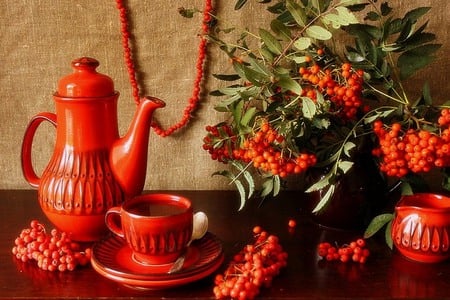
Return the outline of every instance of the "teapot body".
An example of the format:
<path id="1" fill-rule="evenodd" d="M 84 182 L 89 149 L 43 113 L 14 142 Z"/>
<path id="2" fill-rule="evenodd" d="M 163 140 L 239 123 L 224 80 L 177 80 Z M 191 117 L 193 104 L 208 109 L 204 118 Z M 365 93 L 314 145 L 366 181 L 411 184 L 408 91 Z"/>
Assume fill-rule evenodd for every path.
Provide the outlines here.
<path id="1" fill-rule="evenodd" d="M 84 98 L 77 99 L 54 96 L 57 120 L 56 130 L 57 130 L 54 152 L 47 166 L 42 173 L 38 189 L 38 199 L 41 207 L 51 222 L 63 231 L 70 232 L 75 240 L 91 241 L 99 239 L 106 231 L 104 216 L 108 209 L 121 204 L 124 199 L 123 191 L 113 175 L 109 161 L 110 150 L 113 142 L 119 139 L 117 121 L 117 106 L 118 94 L 108 97 L 96 98 L 95 100 Z"/>
<path id="2" fill-rule="evenodd" d="M 38 189 L 39 202 L 45 214 L 57 228 L 70 234 L 73 239 L 79 241 L 94 241 L 99 239 L 108 231 L 104 219 L 108 209 L 119 205 L 124 201 L 141 193 L 145 182 L 149 135 L 154 110 L 166 105 L 162 100 L 152 97 L 145 97 L 141 99 L 127 133 L 122 138 L 118 135 L 117 104 L 119 93 L 115 91 L 112 79 L 105 75 L 95 72 L 99 62 L 93 58 L 83 57 L 72 61 L 74 72 L 62 78 L 59 82 L 57 92 L 53 95 L 56 113 L 46 112 L 40 113 L 33 117 L 29 123 L 24 136 L 21 155 L 22 169 L 25 178 L 31 186 Z M 51 122 L 56 128 L 56 139 L 54 151 L 48 164 L 41 175 L 37 175 L 32 163 L 32 146 L 35 132 L 43 121 Z"/>
<path id="3" fill-rule="evenodd" d="M 71 238 L 78 241 L 94 241 L 100 239 L 107 231 L 104 219 L 107 210 L 112 207 L 121 204 L 124 200 L 123 190 L 113 175 L 109 157 L 112 144 L 119 139 L 117 113 L 117 103 L 119 94 L 115 91 L 112 79 L 96 71 L 99 62 L 93 58 L 83 57 L 72 61 L 73 72 L 61 78 L 58 83 L 58 88 L 53 97 L 56 112 L 43 112 L 34 116 L 29 123 L 25 133 L 22 145 L 22 168 L 25 178 L 31 186 L 38 189 L 38 200 L 44 213 L 53 224 L 59 229 L 70 234 Z M 56 128 L 56 137 L 55 146 L 49 162 L 41 174 L 37 175 L 32 164 L 31 153 L 35 132 L 43 121 L 51 122 Z"/>

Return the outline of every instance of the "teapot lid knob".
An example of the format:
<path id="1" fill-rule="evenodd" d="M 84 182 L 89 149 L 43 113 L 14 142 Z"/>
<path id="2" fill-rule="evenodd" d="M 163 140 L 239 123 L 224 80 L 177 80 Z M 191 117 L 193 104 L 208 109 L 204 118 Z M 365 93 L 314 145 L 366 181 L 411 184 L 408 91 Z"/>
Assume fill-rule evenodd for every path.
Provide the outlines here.
<path id="1" fill-rule="evenodd" d="M 111 78 L 106 75 L 97 72 L 96 69 L 99 65 L 99 63 L 96 59 L 88 57 L 82 57 L 72 61 L 71 65 L 73 66 L 74 72 L 60 79 L 56 95 L 60 97 L 72 97 L 76 98 L 91 97 L 107 97 L 115 94 L 114 84 Z"/>

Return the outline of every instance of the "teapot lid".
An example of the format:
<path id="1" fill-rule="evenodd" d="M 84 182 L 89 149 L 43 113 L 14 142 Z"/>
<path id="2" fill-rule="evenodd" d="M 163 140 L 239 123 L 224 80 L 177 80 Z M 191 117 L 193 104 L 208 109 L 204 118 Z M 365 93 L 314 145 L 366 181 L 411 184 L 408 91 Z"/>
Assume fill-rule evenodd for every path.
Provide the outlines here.
<path id="1" fill-rule="evenodd" d="M 114 85 L 113 80 L 106 75 L 97 72 L 96 69 L 99 65 L 99 63 L 96 59 L 88 57 L 83 57 L 73 60 L 71 64 L 74 70 L 73 73 L 61 78 L 58 84 L 56 95 L 60 97 L 107 97 L 115 94 Z"/>

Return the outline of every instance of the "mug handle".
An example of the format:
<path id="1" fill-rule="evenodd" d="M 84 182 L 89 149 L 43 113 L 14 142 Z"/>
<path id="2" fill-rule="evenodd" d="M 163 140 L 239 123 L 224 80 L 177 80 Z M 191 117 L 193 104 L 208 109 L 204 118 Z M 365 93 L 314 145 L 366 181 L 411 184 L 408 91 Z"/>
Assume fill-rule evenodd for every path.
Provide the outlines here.
<path id="1" fill-rule="evenodd" d="M 121 225 L 118 225 L 117 219 L 121 220 L 120 219 L 121 211 L 121 207 L 116 206 L 109 209 L 106 213 L 105 218 L 105 222 L 110 231 L 119 236 L 120 237 L 124 238 L 124 233 L 122 228 Z"/>
<path id="2" fill-rule="evenodd" d="M 31 119 L 25 132 L 22 144 L 21 155 L 21 161 L 23 174 L 27 182 L 34 188 L 38 188 L 40 181 L 40 177 L 36 173 L 34 168 L 32 164 L 32 146 L 35 133 L 38 127 L 43 121 L 47 121 L 56 127 L 57 125 L 57 119 L 56 114 L 48 112 L 44 112 L 36 115 Z"/>

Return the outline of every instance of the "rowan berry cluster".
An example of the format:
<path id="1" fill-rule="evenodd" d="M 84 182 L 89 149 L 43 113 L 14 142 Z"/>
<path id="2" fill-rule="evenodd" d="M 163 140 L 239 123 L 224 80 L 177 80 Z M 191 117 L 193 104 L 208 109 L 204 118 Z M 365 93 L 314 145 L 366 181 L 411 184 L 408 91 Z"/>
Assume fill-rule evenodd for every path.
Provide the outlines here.
<path id="1" fill-rule="evenodd" d="M 311 87 L 305 86 L 302 92 L 302 96 L 306 96 L 314 100 L 317 100 L 317 91 L 321 93 L 325 99 L 329 99 L 333 105 L 332 110 L 339 113 L 343 118 L 350 119 L 354 119 L 357 115 L 358 111 L 362 108 L 363 101 L 362 96 L 363 74 L 363 70 L 353 70 L 351 64 L 345 62 L 339 69 L 324 69 L 316 63 L 308 67 L 300 67 L 299 73 L 304 82 L 310 83 Z"/>
<path id="2" fill-rule="evenodd" d="M 234 159 L 233 154 L 235 147 L 236 142 L 236 138 L 230 125 L 226 124 L 221 124 L 214 126 L 206 126 L 207 135 L 203 139 L 203 149 L 209 152 L 213 160 L 217 160 L 226 164 L 229 160 Z"/>
<path id="3" fill-rule="evenodd" d="M 284 153 L 282 145 L 284 137 L 277 132 L 268 122 L 263 121 L 258 130 L 244 141 L 241 147 L 236 145 L 236 138 L 233 134 L 231 127 L 225 124 L 214 126 L 207 126 L 206 129 L 209 133 L 204 139 L 203 149 L 208 151 L 213 159 L 226 163 L 229 160 L 239 160 L 247 163 L 252 162 L 254 167 L 263 171 L 268 172 L 274 175 L 278 175 L 283 178 L 291 174 L 298 174 L 305 171 L 316 163 L 316 156 L 312 154 L 302 153 L 296 155 Z M 221 140 L 220 146 L 213 141 Z"/>
<path id="4" fill-rule="evenodd" d="M 39 268 L 43 270 L 54 271 L 72 271 L 79 265 L 83 266 L 89 263 L 91 254 L 90 247 L 82 252 L 78 243 L 72 241 L 65 232 L 61 232 L 56 229 L 52 229 L 50 235 L 46 233 L 45 227 L 36 220 L 32 220 L 30 224 L 30 228 L 23 229 L 20 234 L 15 240 L 15 244 L 12 250 L 12 254 L 19 260 L 23 262 L 36 261 Z"/>
<path id="5" fill-rule="evenodd" d="M 254 236 L 254 242 L 246 245 L 239 253 L 235 255 L 223 274 L 216 275 L 213 291 L 216 299 L 220 299 L 229 298 L 242 300 L 255 298 L 259 293 L 261 287 L 269 287 L 274 277 L 279 274 L 281 268 L 285 267 L 287 263 L 287 253 L 283 251 L 282 247 L 279 243 L 278 237 L 274 235 L 270 235 L 259 226 L 255 226 L 253 230 Z"/>
<path id="6" fill-rule="evenodd" d="M 450 166 L 450 130 L 448 126 L 450 118 L 450 114 L 448 110 L 443 110 L 438 121 L 442 128 L 441 134 L 437 134 L 421 129 L 418 130 L 410 129 L 403 131 L 400 123 L 393 123 L 390 127 L 386 126 L 379 120 L 374 123 L 373 129 L 379 141 L 379 146 L 372 151 L 374 156 L 381 157 L 380 170 L 384 172 L 389 176 L 398 177 L 402 177 L 409 173 L 429 172 L 434 167 L 443 167 Z"/>
<path id="7" fill-rule="evenodd" d="M 319 256 L 328 261 L 340 261 L 345 263 L 350 262 L 362 263 L 363 264 L 366 262 L 370 252 L 368 248 L 366 248 L 366 243 L 364 239 L 357 239 L 356 241 L 352 241 L 350 244 L 346 244 L 339 247 L 334 246 L 327 242 L 323 242 L 318 245 L 317 250 Z"/>
<path id="8" fill-rule="evenodd" d="M 448 128 L 450 124 L 450 109 L 446 108 L 445 108 L 441 110 L 440 115 L 438 119 L 438 124 L 442 127 L 446 127 Z"/>
<path id="9" fill-rule="evenodd" d="M 301 153 L 295 156 L 284 153 L 280 146 L 284 140 L 283 136 L 279 134 L 276 130 L 272 128 L 268 122 L 263 122 L 261 125 L 259 130 L 250 138 L 245 141 L 242 148 L 234 152 L 234 158 L 246 161 L 251 160 L 254 167 L 270 173 L 274 175 L 278 175 L 283 178 L 291 174 L 298 174 L 303 172 L 316 163 L 316 158 L 315 154 Z"/>

